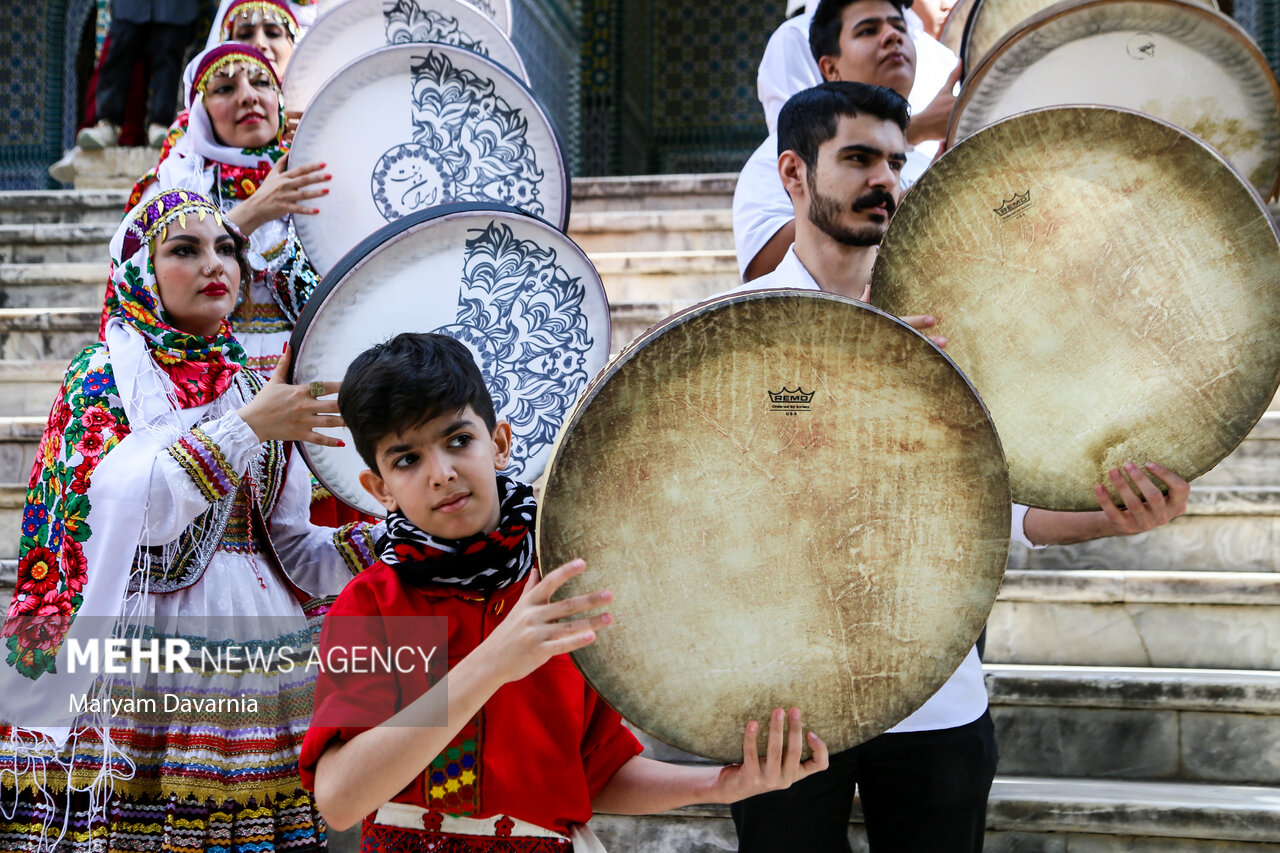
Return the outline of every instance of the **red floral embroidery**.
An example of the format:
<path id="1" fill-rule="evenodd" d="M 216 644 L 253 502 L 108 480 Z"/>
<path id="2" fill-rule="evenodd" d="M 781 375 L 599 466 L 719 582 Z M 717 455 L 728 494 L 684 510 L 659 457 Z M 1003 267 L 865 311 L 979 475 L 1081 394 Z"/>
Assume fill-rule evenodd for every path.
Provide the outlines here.
<path id="1" fill-rule="evenodd" d="M 39 598 L 31 595 L 19 605 L 16 613 L 11 612 L 10 621 L 16 623 L 12 632 L 21 635 L 24 645 L 29 648 L 42 651 L 51 651 L 60 645 L 71 624 L 74 607 L 71 593 L 67 591 L 61 592 L 49 591 Z M 8 620 L 5 632 L 10 634 Z"/>
<path id="2" fill-rule="evenodd" d="M 105 408 L 98 406 L 92 406 L 87 409 L 82 416 L 80 422 L 86 429 L 95 430 L 114 427 L 117 423 L 117 419 Z"/>
<path id="3" fill-rule="evenodd" d="M 26 593 L 39 598 L 48 592 L 56 589 L 59 577 L 56 554 L 47 548 L 39 547 L 30 550 L 19 560 L 17 576 L 17 590 L 22 593 Z"/>
<path id="4" fill-rule="evenodd" d="M 75 594 L 82 591 L 87 578 L 87 567 L 82 544 L 66 536 L 63 541 L 62 554 L 62 569 L 68 590 Z"/>
<path id="5" fill-rule="evenodd" d="M 87 465 L 82 465 L 75 469 L 74 476 L 69 488 L 74 493 L 83 495 L 87 493 L 89 486 L 89 480 L 93 470 Z"/>
<path id="6" fill-rule="evenodd" d="M 105 447 L 105 442 L 102 436 L 99 432 L 87 432 L 80 441 L 75 446 L 76 450 L 80 452 L 85 458 L 95 457 L 99 456 L 103 451 Z"/>

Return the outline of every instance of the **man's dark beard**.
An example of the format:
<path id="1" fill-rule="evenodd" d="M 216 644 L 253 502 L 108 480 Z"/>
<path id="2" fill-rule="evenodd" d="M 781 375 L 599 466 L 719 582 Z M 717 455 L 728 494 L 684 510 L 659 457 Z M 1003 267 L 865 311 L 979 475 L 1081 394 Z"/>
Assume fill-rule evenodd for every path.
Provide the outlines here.
<path id="1" fill-rule="evenodd" d="M 855 227 L 843 226 L 838 219 L 844 208 L 837 199 L 824 195 L 817 190 L 811 169 L 808 179 L 810 194 L 809 218 L 812 223 L 839 243 L 856 247 L 867 247 L 880 245 L 887 224 L 871 223 Z M 884 190 L 875 189 L 859 197 L 851 207 L 856 211 L 883 205 L 889 217 L 893 215 L 896 205 L 891 194 Z"/>

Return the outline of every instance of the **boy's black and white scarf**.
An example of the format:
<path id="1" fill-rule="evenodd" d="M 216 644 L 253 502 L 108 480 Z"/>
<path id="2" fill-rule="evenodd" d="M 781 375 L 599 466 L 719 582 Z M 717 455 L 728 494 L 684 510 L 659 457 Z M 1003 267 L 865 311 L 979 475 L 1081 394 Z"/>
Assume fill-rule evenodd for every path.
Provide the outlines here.
<path id="1" fill-rule="evenodd" d="M 450 586 L 487 594 L 523 580 L 532 568 L 535 560 L 534 530 L 537 505 L 531 487 L 504 476 L 497 476 L 500 513 L 498 527 L 493 532 L 455 540 L 434 537 L 414 525 L 398 510 L 388 514 L 386 535 L 378 543 L 379 558 L 386 564 L 400 566 L 405 578 L 417 584 L 432 584 Z"/>

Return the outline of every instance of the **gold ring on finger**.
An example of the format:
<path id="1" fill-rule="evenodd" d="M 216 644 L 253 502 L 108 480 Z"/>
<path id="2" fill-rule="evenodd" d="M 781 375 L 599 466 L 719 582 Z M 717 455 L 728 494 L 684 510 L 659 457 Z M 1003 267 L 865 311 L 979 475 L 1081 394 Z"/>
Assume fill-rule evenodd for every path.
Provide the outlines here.
<path id="1" fill-rule="evenodd" d="M 309 389 L 310 395 L 314 398 L 318 398 L 324 396 L 326 392 L 325 384 L 319 380 L 314 380 L 309 383 Z"/>

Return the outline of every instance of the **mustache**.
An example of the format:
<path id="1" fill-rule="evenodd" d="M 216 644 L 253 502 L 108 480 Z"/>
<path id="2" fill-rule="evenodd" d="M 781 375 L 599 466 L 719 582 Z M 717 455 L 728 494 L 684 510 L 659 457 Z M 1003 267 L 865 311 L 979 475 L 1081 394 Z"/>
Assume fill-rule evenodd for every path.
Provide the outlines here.
<path id="1" fill-rule="evenodd" d="M 874 189 L 854 200 L 853 208 L 855 212 L 878 206 L 884 206 L 888 215 L 892 216 L 896 209 L 896 202 L 890 193 L 882 189 Z"/>

